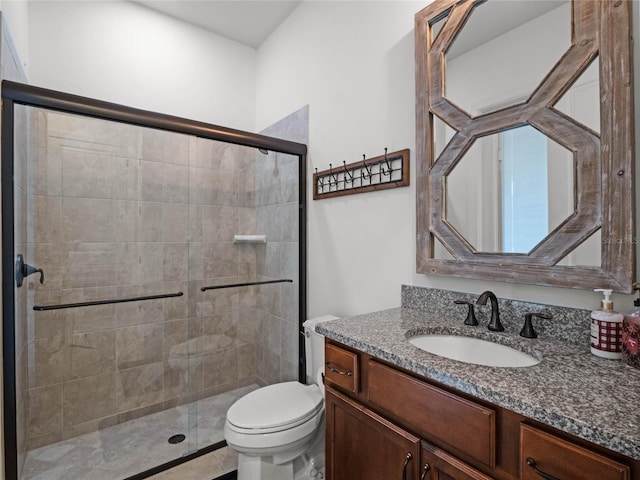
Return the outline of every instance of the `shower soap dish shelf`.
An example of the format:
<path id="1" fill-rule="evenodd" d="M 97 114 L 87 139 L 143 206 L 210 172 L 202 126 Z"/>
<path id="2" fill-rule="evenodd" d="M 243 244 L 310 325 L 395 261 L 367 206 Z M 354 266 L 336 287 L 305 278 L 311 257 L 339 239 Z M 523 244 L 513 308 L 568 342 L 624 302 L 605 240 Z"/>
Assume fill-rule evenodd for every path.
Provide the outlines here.
<path id="1" fill-rule="evenodd" d="M 266 235 L 234 235 L 234 243 L 267 243 Z"/>

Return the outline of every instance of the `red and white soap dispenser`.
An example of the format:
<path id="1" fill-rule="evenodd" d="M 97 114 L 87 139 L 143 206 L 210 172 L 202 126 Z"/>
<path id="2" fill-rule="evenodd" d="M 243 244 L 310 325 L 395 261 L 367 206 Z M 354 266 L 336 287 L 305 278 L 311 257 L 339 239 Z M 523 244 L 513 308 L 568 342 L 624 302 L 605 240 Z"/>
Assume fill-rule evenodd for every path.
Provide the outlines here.
<path id="1" fill-rule="evenodd" d="M 622 324 L 624 316 L 613 309 L 613 303 L 611 299 L 612 290 L 604 289 L 595 289 L 594 291 L 602 292 L 604 297 L 601 303 L 601 309 L 592 311 L 591 314 L 591 353 L 597 356 L 609 359 L 620 359 L 622 350 Z"/>

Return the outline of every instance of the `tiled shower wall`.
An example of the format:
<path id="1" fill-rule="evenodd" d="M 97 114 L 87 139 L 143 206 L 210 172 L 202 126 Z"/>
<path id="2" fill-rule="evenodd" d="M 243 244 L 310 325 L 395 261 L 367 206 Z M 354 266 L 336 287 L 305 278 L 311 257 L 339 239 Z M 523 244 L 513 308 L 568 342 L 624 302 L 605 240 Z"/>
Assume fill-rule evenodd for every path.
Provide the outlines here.
<path id="1" fill-rule="evenodd" d="M 298 255 L 299 223 L 298 160 L 294 156 L 271 152 L 264 160 L 256 162 L 256 193 L 257 231 L 266 234 L 269 241 L 264 247 L 264 256 L 258 255 L 257 274 L 265 278 L 286 278 L 294 280 L 293 284 L 280 284 L 263 286 L 258 289 L 257 308 L 256 312 L 258 333 L 257 348 L 257 375 L 260 382 L 266 384 L 298 379 L 299 303 Z M 300 143 L 308 144 L 308 107 L 303 107 L 260 133 L 266 135 Z"/>
<path id="2" fill-rule="evenodd" d="M 41 312 L 28 311 L 28 388 L 26 437 L 30 449 L 182 403 L 255 382 L 266 383 L 297 376 L 297 298 L 291 285 L 237 288 L 200 292 L 200 286 L 243 282 L 283 274 L 297 280 L 297 245 L 288 230 L 297 232 L 297 214 L 269 218 L 283 230 L 266 245 L 233 244 L 234 233 L 260 233 L 258 197 L 268 197 L 264 208 L 291 204 L 298 182 L 288 162 L 293 162 L 297 173 L 297 158 L 277 160 L 284 179 L 271 184 L 289 193 L 274 200 L 257 187 L 255 164 L 267 163 L 256 150 L 162 131 L 39 111 L 36 117 L 36 143 L 30 152 L 28 197 L 35 210 L 27 229 L 32 243 L 27 260 L 45 270 L 45 285 L 36 284 L 32 276 L 26 286 L 37 306 L 184 291 L 183 297 Z M 275 358 L 269 364 L 261 338 L 276 328 L 270 320 L 278 315 L 277 337 L 295 337 L 295 341 L 279 342 L 282 354 L 270 339 L 269 352 Z M 257 372 L 263 362 L 270 373 Z M 292 220 L 296 228 L 283 227 Z M 267 170 L 273 176 L 274 163 Z"/>

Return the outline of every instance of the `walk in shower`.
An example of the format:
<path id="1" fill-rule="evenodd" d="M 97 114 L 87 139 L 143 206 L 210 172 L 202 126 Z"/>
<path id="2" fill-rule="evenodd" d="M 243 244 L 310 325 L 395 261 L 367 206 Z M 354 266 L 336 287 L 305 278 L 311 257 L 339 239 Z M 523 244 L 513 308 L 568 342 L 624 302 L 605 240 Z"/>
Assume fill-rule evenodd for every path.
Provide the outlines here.
<path id="1" fill-rule="evenodd" d="M 306 146 L 301 143 L 238 131 L 4 81 L 2 119 L 2 228 L 5 468 L 6 480 L 136 479 L 225 444 L 222 430 L 226 409 L 241 395 L 261 385 L 297 379 L 304 370 L 300 330 L 305 314 L 305 178 Z"/>

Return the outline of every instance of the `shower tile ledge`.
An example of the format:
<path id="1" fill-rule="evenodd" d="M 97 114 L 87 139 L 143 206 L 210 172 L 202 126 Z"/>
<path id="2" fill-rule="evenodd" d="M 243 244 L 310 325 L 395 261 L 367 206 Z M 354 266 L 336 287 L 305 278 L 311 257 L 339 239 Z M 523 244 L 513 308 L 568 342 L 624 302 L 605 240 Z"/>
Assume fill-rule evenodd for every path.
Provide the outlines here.
<path id="1" fill-rule="evenodd" d="M 321 323 L 316 326 L 316 331 L 326 337 L 362 351 L 424 377 L 456 389 L 635 459 L 640 460 L 640 412 L 637 408 L 637 393 L 640 389 L 640 371 L 625 365 L 620 361 L 603 359 L 590 354 L 587 346 L 577 346 L 546 338 L 524 339 L 515 332 L 490 333 L 485 326 L 471 327 L 464 326 L 463 319 L 450 320 L 451 312 L 439 311 L 429 312 L 405 308 L 397 308 Z M 504 368 L 467 364 L 431 354 L 415 347 L 407 341 L 407 337 L 431 332 L 463 334 L 492 340 L 520 348 L 543 359 L 538 365 L 524 368 Z"/>

